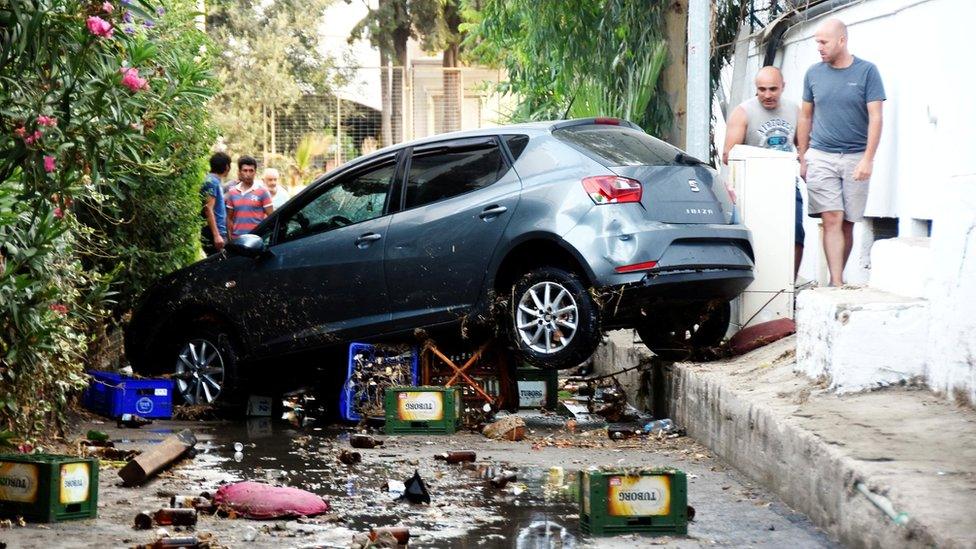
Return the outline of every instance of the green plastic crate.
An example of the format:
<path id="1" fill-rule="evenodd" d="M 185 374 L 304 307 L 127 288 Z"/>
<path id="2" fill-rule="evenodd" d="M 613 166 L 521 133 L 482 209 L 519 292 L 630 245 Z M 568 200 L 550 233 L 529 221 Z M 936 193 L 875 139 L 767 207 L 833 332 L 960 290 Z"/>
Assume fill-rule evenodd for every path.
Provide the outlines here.
<path id="1" fill-rule="evenodd" d="M 675 534 L 687 535 L 687 480 L 684 472 L 674 469 L 612 470 L 589 470 L 582 471 L 579 477 L 580 499 L 581 504 L 580 521 L 581 530 L 585 533 L 599 536 L 629 533 Z"/>
<path id="2" fill-rule="evenodd" d="M 558 406 L 558 371 L 553 369 L 546 370 L 523 364 L 523 366 L 517 369 L 516 375 L 519 399 L 519 409 L 534 409 L 541 408 L 553 410 Z"/>
<path id="3" fill-rule="evenodd" d="M 386 390 L 384 403 L 386 419 L 385 430 L 386 434 L 452 434 L 459 429 L 461 417 L 461 398 L 457 387 L 442 387 L 422 386 L 420 387 L 393 387 Z"/>
<path id="4" fill-rule="evenodd" d="M 0 454 L 0 516 L 22 516 L 25 520 L 37 522 L 52 522 L 75 519 L 92 518 L 97 515 L 98 483 L 98 459 L 48 454 Z"/>

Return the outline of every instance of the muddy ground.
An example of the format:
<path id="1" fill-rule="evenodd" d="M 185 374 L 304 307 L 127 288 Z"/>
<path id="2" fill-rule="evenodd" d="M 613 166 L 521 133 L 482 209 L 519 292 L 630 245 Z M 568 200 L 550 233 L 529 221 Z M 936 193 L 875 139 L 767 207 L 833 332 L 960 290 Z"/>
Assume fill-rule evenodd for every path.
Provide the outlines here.
<path id="1" fill-rule="evenodd" d="M 246 422 L 212 421 L 159 421 L 141 429 L 117 429 L 113 422 L 83 421 L 72 431 L 80 435 L 90 428 L 105 430 L 120 448 L 138 448 L 153 443 L 182 428 L 191 428 L 199 439 L 197 454 L 140 488 L 121 487 L 116 465 L 102 464 L 97 519 L 0 529 L 0 541 L 12 548 L 89 547 L 128 547 L 155 539 L 157 532 L 132 529 L 135 513 L 165 507 L 171 495 L 213 492 L 224 482 L 255 480 L 304 488 L 326 497 L 333 507 L 331 515 L 297 520 L 261 521 L 201 516 L 196 531 L 212 533 L 222 547 L 348 547 L 353 535 L 374 526 L 405 525 L 412 531 L 411 547 L 626 547 L 660 545 L 683 547 L 716 546 L 745 547 L 831 547 L 836 545 L 807 520 L 727 467 L 708 450 L 689 438 L 608 440 L 605 429 L 570 433 L 562 429 L 535 429 L 521 442 L 497 442 L 471 432 L 447 436 L 388 436 L 383 447 L 361 451 L 364 462 L 353 466 L 341 465 L 335 457 L 341 448 L 348 448 L 349 428 L 325 425 L 297 426 L 260 417 Z M 672 466 L 688 473 L 689 504 L 697 510 L 687 537 L 656 537 L 627 535 L 595 539 L 581 534 L 575 487 L 576 472 L 593 465 Z M 500 490 L 491 488 L 483 478 L 484 468 L 448 464 L 432 459 L 435 453 L 463 449 L 476 451 L 479 465 L 516 470 L 520 480 Z M 430 506 L 393 501 L 383 487 L 388 479 L 405 481 L 416 469 L 428 483 L 433 500 Z M 549 535 L 539 526 L 547 521 L 557 524 Z M 235 457 L 234 442 L 242 442 L 245 450 Z M 563 475 L 549 469 L 562 466 Z"/>

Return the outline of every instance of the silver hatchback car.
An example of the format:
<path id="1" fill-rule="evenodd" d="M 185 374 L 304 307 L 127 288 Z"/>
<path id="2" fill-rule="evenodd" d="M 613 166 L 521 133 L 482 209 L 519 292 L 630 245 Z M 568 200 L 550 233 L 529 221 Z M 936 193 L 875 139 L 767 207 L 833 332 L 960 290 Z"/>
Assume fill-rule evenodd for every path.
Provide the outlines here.
<path id="1" fill-rule="evenodd" d="M 209 401 L 238 388 L 247 364 L 263 358 L 326 347 L 353 340 L 372 340 L 476 319 L 499 328 L 524 360 L 545 368 L 573 367 L 591 356 L 604 329 L 636 327 L 647 346 L 660 353 L 719 342 L 729 324 L 728 302 L 751 282 L 754 259 L 748 229 L 733 222 L 733 202 L 715 170 L 623 120 L 598 118 L 516 125 L 437 136 L 380 150 L 355 160 L 323 176 L 223 252 L 170 275 L 147 293 L 126 330 L 126 352 L 137 369 L 174 373 L 181 392 L 190 402 Z"/>

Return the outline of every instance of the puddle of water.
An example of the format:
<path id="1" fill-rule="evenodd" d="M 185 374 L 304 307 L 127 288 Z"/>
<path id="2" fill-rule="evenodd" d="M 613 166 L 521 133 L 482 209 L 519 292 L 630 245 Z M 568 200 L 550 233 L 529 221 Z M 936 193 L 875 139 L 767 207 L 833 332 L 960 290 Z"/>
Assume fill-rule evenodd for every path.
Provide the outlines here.
<path id="1" fill-rule="evenodd" d="M 452 465 L 433 460 L 419 462 L 416 466 L 396 457 L 395 450 L 363 453 L 363 462 L 349 468 L 335 460 L 338 448 L 347 446 L 349 433 L 335 427 L 298 431 L 285 424 L 252 421 L 245 424 L 221 425 L 211 432 L 212 438 L 197 446 L 199 466 L 214 470 L 206 477 L 212 481 L 222 478 L 278 483 L 308 490 L 326 498 L 345 527 L 353 531 L 368 532 L 371 527 L 405 525 L 411 529 L 411 542 L 421 546 L 434 543 L 439 547 L 466 548 L 517 547 L 527 549 L 558 547 L 575 547 L 579 537 L 575 470 L 553 475 L 548 469 L 503 463 Z M 394 500 L 387 488 L 388 481 L 406 481 L 417 469 L 432 494 L 432 505 L 414 505 Z M 518 479 L 501 489 L 490 487 L 488 480 L 502 470 L 516 471 Z M 243 442 L 243 451 L 235 455 L 234 442 Z"/>

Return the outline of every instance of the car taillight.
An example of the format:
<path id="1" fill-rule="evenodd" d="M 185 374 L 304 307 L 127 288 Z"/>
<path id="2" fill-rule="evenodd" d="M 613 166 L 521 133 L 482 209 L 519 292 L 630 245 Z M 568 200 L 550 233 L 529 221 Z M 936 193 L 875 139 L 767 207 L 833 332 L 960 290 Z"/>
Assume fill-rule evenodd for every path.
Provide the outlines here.
<path id="1" fill-rule="evenodd" d="M 587 177 L 582 180 L 582 186 L 596 205 L 640 202 L 642 195 L 642 186 L 640 182 L 632 179 L 609 175 Z"/>
<path id="2" fill-rule="evenodd" d="M 594 124 L 609 125 L 620 125 L 621 123 L 620 119 L 605 117 L 598 117 L 594 119 Z"/>

